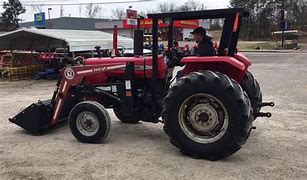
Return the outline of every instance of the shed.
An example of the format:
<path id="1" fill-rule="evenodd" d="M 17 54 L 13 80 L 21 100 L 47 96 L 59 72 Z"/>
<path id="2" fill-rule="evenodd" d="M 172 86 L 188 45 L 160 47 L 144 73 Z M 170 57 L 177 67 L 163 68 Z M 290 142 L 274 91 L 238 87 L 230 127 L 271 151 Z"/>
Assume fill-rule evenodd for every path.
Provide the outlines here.
<path id="1" fill-rule="evenodd" d="M 68 47 L 70 52 L 91 51 L 95 51 L 95 46 L 99 46 L 103 49 L 113 49 L 113 34 L 97 31 L 71 30 L 47 29 L 20 29 L 0 35 L 0 50 L 26 50 L 47 51 L 53 48 L 59 48 Z M 133 39 L 125 37 L 118 36 L 118 46 L 122 46 L 126 48 L 133 48 Z"/>

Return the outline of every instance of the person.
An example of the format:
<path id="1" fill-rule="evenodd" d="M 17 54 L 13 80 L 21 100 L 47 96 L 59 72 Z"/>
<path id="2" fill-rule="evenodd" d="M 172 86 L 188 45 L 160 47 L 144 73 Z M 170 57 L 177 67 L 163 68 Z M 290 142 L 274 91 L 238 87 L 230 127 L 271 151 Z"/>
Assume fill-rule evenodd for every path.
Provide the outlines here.
<path id="1" fill-rule="evenodd" d="M 173 48 L 178 49 L 180 48 L 179 45 L 178 41 L 176 39 L 173 44 Z"/>
<path id="2" fill-rule="evenodd" d="M 201 56 L 212 56 L 216 55 L 216 52 L 213 46 L 212 39 L 212 38 L 206 35 L 206 30 L 202 27 L 197 27 L 190 33 L 194 35 L 194 39 L 197 44 L 195 48 L 194 49 L 194 53 L 193 51 L 192 55 Z"/>
<path id="3" fill-rule="evenodd" d="M 195 49 L 190 52 L 190 55 L 199 56 L 214 56 L 216 55 L 216 51 L 211 40 L 212 40 L 212 38 L 206 35 L 206 31 L 205 29 L 201 27 L 197 27 L 189 34 L 193 34 L 194 35 L 194 39 L 197 44 L 194 48 Z M 178 72 L 177 70 L 176 79 L 177 79 L 181 78 L 183 75 L 183 70 L 179 70 Z"/>

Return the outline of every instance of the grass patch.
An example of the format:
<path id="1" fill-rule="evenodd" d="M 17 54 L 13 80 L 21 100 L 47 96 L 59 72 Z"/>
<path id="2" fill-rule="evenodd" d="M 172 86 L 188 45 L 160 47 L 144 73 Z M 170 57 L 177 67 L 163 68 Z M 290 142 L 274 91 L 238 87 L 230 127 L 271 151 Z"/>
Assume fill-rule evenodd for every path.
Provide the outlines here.
<path id="1" fill-rule="evenodd" d="M 273 50 L 277 49 L 278 45 L 277 43 L 269 41 L 256 42 L 250 41 L 239 41 L 237 46 L 239 50 Z"/>

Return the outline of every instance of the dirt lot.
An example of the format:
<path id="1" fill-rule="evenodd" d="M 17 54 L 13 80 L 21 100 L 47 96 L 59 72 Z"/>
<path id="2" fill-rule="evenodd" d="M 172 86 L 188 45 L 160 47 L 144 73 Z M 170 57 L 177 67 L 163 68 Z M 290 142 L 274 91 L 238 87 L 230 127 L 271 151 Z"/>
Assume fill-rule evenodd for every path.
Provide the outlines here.
<path id="1" fill-rule="evenodd" d="M 254 63 L 251 70 L 258 80 L 262 88 L 265 100 L 273 100 L 277 106 L 271 109 L 274 116 L 270 119 L 260 118 L 253 124 L 258 128 L 252 132 L 248 141 L 239 152 L 224 160 L 213 162 L 205 160 L 197 160 L 181 155 L 179 151 L 169 144 L 169 140 L 162 129 L 162 124 L 140 123 L 136 125 L 128 125 L 120 123 L 111 111 L 112 121 L 112 127 L 109 135 L 103 144 L 92 145 L 79 143 L 71 134 L 67 126 L 58 129 L 44 136 L 31 136 L 15 125 L 9 123 L 7 119 L 13 116 L 24 107 L 37 100 L 50 98 L 56 82 L 44 81 L 31 81 L 9 82 L 0 81 L 0 179 L 144 179 L 307 179 L 307 122 L 307 54 L 302 53 L 290 54 L 248 54 Z"/>

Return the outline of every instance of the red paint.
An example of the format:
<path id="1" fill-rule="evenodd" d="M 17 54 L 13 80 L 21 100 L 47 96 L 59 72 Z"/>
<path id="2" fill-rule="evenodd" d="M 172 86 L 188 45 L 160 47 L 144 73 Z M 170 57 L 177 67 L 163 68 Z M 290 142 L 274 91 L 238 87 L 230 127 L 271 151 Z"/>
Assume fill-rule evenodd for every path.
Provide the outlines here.
<path id="1" fill-rule="evenodd" d="M 239 82 L 243 79 L 244 74 L 249 66 L 238 60 L 233 57 L 227 56 L 218 56 L 202 57 L 198 57 L 194 56 L 196 57 L 187 57 L 183 58 L 181 62 L 185 64 L 186 65 L 183 72 L 185 76 L 186 75 L 187 75 L 191 72 L 202 70 L 208 70 L 217 71 L 222 73 Z"/>
<path id="2" fill-rule="evenodd" d="M 42 62 L 49 62 L 50 60 L 54 60 L 55 58 L 55 57 L 54 53 L 41 53 L 39 57 L 39 60 Z"/>
<path id="3" fill-rule="evenodd" d="M 84 80 L 89 83 L 95 85 L 106 83 L 108 77 L 123 77 L 125 73 L 125 66 L 127 62 L 134 62 L 136 67 L 135 72 L 135 77 L 138 78 L 152 78 L 152 57 L 117 57 L 113 58 L 90 58 L 85 61 L 85 66 L 79 66 L 67 67 L 60 70 L 62 78 L 55 104 L 55 111 L 57 108 L 57 117 L 54 112 L 51 123 L 52 126 L 56 124 L 61 113 L 61 111 L 66 101 L 71 95 L 69 91 L 69 87 L 79 84 Z M 249 59 L 242 54 L 238 53 L 235 57 L 225 56 L 196 57 L 184 57 L 181 62 L 185 64 L 184 75 L 187 75 L 191 72 L 202 70 L 208 70 L 217 71 L 225 74 L 240 83 L 250 63 Z M 167 70 L 163 56 L 158 56 L 158 78 L 163 79 L 165 78 Z M 64 74 L 75 74 L 70 78 Z M 148 67 L 144 72 L 144 66 Z"/>
<path id="4" fill-rule="evenodd" d="M 246 68 L 246 71 L 250 65 L 251 67 L 251 62 L 245 55 L 241 53 L 236 53 L 238 54 L 234 55 L 235 58 L 240 61 L 244 63 Z"/>
<path id="5" fill-rule="evenodd" d="M 174 27 L 185 28 L 194 28 L 192 29 L 199 27 L 199 21 L 197 20 L 177 20 L 176 22 L 175 20 L 173 25 Z M 152 28 L 152 19 L 151 19 L 145 18 L 147 19 L 141 19 L 140 23 L 140 27 L 143 28 Z M 126 18 L 125 20 L 124 18 L 123 23 L 123 28 L 126 29 L 136 28 L 138 27 L 133 25 L 129 25 L 128 26 Z M 168 27 L 169 26 L 168 24 L 164 24 L 162 20 L 159 20 L 158 23 L 158 27 L 160 28 L 164 27 Z"/>
<path id="6" fill-rule="evenodd" d="M 233 27 L 233 32 L 237 32 L 238 28 L 239 20 L 240 13 L 237 13 L 236 16 Z"/>
<path id="7" fill-rule="evenodd" d="M 118 54 L 118 43 L 117 39 L 118 33 L 118 29 L 116 25 L 115 24 L 113 31 L 113 48 L 115 52 L 116 57 Z"/>
<path id="8" fill-rule="evenodd" d="M 136 67 L 135 72 L 135 77 L 138 78 L 144 78 L 144 61 L 145 63 L 146 69 L 145 74 L 147 79 L 152 78 L 152 57 L 116 57 L 114 58 L 92 58 L 86 59 L 85 64 L 86 65 L 96 65 L 101 64 L 99 65 L 114 63 L 119 63 L 134 62 Z M 123 77 L 125 73 L 125 69 L 120 69 L 116 70 L 105 73 L 96 74 L 85 78 L 87 82 L 96 85 L 105 83 L 108 77 Z M 165 64 L 163 56 L 159 56 L 158 59 L 158 78 L 165 78 L 167 70 L 167 68 Z"/>
<path id="9" fill-rule="evenodd" d="M 117 66 L 122 66 L 117 68 L 121 68 L 125 67 L 125 63 L 114 63 L 114 62 L 111 64 L 94 65 L 90 66 L 79 66 L 67 67 L 60 70 L 61 77 L 62 77 L 59 89 L 59 93 L 57 95 L 53 114 L 51 122 L 51 126 L 54 126 L 58 121 L 63 108 L 67 100 L 71 95 L 69 91 L 70 87 L 73 86 L 80 84 L 84 79 L 86 77 L 92 75 L 103 73 L 105 73 L 109 71 L 114 71 L 110 69 L 106 69 L 109 68 Z M 68 71 L 67 70 L 73 73 L 70 74 L 75 74 L 71 77 L 73 78 L 68 78 L 64 73 Z M 88 71 L 88 72 L 80 74 L 77 73 L 80 72 L 86 72 L 84 71 Z"/>
<path id="10" fill-rule="evenodd" d="M 127 18 L 136 19 L 137 17 L 137 11 L 136 10 L 128 9 L 126 10 Z"/>

